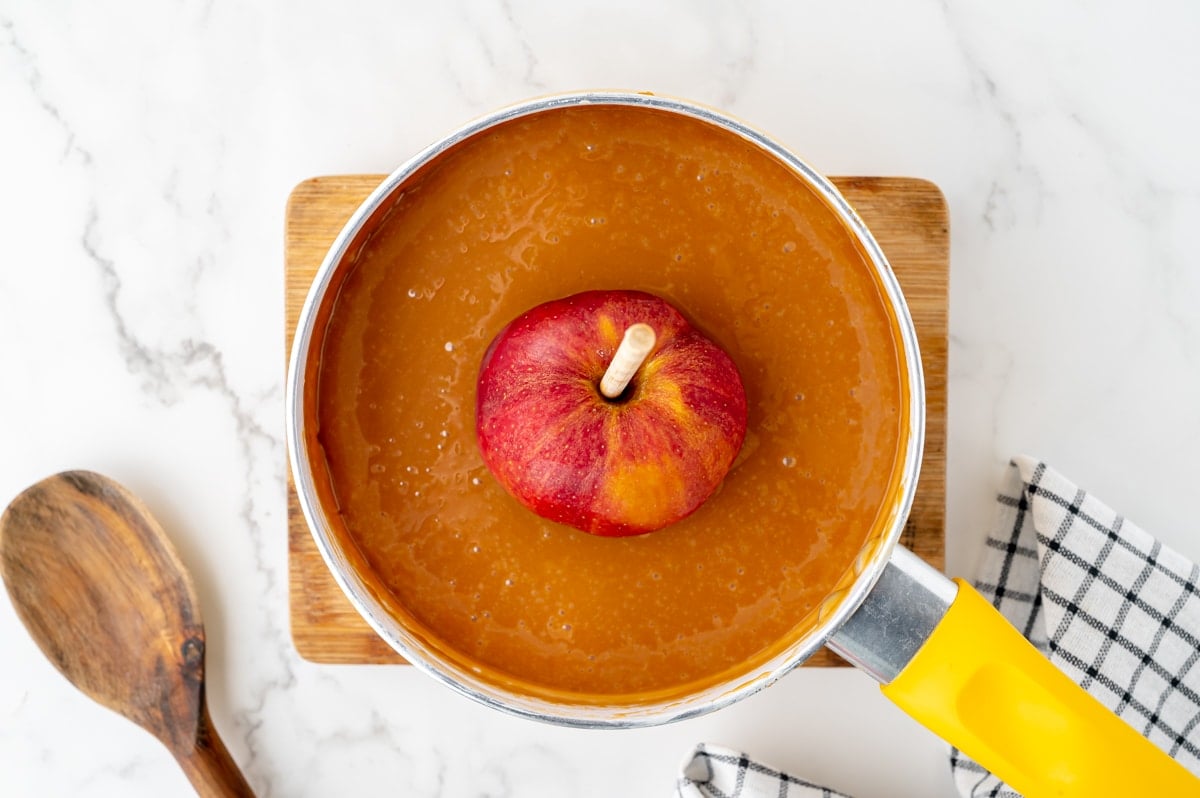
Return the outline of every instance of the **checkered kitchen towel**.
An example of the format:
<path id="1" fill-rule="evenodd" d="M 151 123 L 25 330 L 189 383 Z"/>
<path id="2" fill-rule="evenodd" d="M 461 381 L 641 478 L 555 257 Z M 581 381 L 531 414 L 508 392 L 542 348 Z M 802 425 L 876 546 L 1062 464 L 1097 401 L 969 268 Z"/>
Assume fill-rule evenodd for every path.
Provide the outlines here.
<path id="1" fill-rule="evenodd" d="M 801 798 L 849 798 L 844 794 L 819 786 L 752 760 L 742 753 L 708 744 L 702 744 L 697 746 L 684 764 L 677 786 L 679 798 Z"/>
<path id="2" fill-rule="evenodd" d="M 1043 463 L 1024 457 L 1013 460 L 998 500 L 997 521 L 986 542 L 987 552 L 976 587 L 1062 671 L 1195 774 L 1200 770 L 1200 567 L 1162 544 Z M 676 787 L 680 798 L 711 798 L 840 795 L 763 766 L 735 752 L 700 745 L 686 764 Z M 1018 794 L 953 748 L 949 762 L 958 791 L 967 798 L 1011 798 Z"/>

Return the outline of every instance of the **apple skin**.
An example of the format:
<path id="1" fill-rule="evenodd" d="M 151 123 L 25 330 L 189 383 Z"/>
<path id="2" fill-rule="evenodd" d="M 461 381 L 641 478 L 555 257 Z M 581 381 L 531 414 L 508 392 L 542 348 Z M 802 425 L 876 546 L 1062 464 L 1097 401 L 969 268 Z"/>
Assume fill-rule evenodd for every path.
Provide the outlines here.
<path id="1" fill-rule="evenodd" d="M 482 458 L 501 485 L 521 503 L 542 517 L 600 536 L 627 536 L 653 531 L 686 517 L 708 499 L 721 483 L 742 446 L 747 427 L 747 403 L 742 380 L 732 359 L 662 298 L 639 291 L 590 291 L 536 306 L 499 331 L 482 360 L 477 387 L 476 432 Z M 657 343 L 623 394 L 615 400 L 605 399 L 598 386 L 627 327 L 638 322 L 646 322 L 656 330 Z"/>

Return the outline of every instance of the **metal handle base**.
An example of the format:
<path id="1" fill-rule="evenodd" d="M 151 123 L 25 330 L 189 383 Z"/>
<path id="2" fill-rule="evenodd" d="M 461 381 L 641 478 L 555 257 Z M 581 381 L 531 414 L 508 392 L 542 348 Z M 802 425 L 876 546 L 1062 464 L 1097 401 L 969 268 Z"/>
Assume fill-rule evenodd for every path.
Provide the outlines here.
<path id="1" fill-rule="evenodd" d="M 882 684 L 888 684 L 898 675 L 923 645 L 955 599 L 959 588 L 954 582 L 902 546 L 897 546 L 879 579 L 857 610 L 842 624 L 827 643 L 828 647 L 858 668 L 865 671 Z"/>

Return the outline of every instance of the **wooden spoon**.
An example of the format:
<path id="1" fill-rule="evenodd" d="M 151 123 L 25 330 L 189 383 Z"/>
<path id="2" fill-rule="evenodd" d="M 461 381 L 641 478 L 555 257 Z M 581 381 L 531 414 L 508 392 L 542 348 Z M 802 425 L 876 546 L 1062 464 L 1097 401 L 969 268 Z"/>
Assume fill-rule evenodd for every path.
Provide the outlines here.
<path id="1" fill-rule="evenodd" d="M 0 516 L 0 570 L 17 613 L 43 652 L 73 684 L 96 701 L 134 721 L 162 741 L 178 761 L 201 796 L 250 796 L 254 795 L 214 730 L 205 699 L 204 665 L 205 637 L 193 584 L 161 528 L 139 500 L 114 481 L 92 472 L 74 471 L 51 476 L 21 493 Z"/>

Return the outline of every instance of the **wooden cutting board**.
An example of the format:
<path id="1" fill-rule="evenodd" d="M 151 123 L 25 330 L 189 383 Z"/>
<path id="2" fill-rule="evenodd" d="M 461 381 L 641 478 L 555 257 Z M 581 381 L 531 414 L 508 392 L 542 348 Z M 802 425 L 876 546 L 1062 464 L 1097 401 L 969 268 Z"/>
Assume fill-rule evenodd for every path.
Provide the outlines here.
<path id="1" fill-rule="evenodd" d="M 900 281 L 916 325 L 926 380 L 927 418 L 925 453 L 918 490 L 902 543 L 940 570 L 944 565 L 946 395 L 947 378 L 949 241 L 947 204 L 938 187 L 926 181 L 908 178 L 849 177 L 832 179 L 874 233 Z M 404 663 L 403 659 L 381 640 L 352 607 L 330 575 L 305 523 L 289 473 L 288 495 L 288 551 L 291 630 L 297 650 L 302 657 L 316 663 Z M 285 223 L 286 330 L 288 351 L 305 296 L 328 247 L 356 208 L 383 179 L 382 175 L 315 177 L 296 186 L 288 201 Z M 808 661 L 808 665 L 845 665 L 842 660 L 824 648 Z"/>

